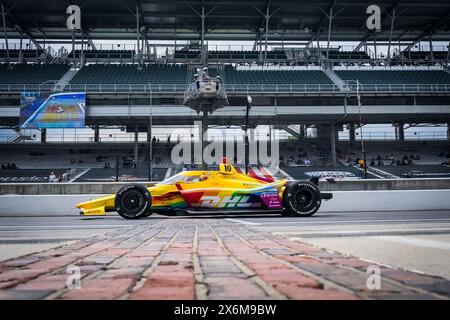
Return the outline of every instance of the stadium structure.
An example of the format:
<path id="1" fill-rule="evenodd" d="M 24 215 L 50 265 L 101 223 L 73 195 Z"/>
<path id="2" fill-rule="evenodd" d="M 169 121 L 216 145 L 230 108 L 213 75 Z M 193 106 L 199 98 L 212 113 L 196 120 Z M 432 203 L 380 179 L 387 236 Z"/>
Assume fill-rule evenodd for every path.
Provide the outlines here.
<path id="1" fill-rule="evenodd" d="M 317 1 L 226 0 L 184 1 L 158 0 L 72 1 L 80 10 L 80 29 L 68 30 L 67 3 L 58 1 L 1 0 L 2 34 L 0 56 L 0 123 L 3 134 L 0 147 L 1 182 L 46 181 L 51 170 L 68 181 L 105 181 L 117 179 L 158 180 L 190 167 L 171 163 L 170 152 L 178 138 L 168 136 L 174 127 L 188 128 L 192 134 L 180 138 L 191 142 L 200 136 L 195 121 L 202 121 L 203 115 L 183 104 L 184 94 L 196 73 L 208 66 L 210 76 L 219 76 L 226 90 L 229 105 L 214 111 L 206 121 L 211 128 L 243 128 L 248 109 L 248 128 L 269 127 L 265 140 L 280 137 L 280 167 L 283 175 L 302 178 L 308 173 L 355 177 L 364 175 L 357 159 L 367 159 L 362 167 L 369 178 L 426 177 L 450 177 L 449 159 L 450 117 L 450 4 L 447 0 L 413 1 L 390 0 L 358 1 L 321 0 Z M 24 92 L 53 93 L 86 93 L 85 126 L 94 130 L 89 139 L 75 133 L 67 137 L 59 130 L 45 128 L 23 129 L 19 128 L 20 98 Z M 387 140 L 385 135 L 370 137 L 364 134 L 365 126 L 381 124 L 395 127 L 395 135 Z M 381 29 L 373 31 L 367 29 L 368 8 L 376 4 L 381 10 Z M 447 128 L 443 136 L 417 134 L 413 130 L 424 126 Z M 123 135 L 110 134 L 111 129 L 122 129 Z M 255 167 L 250 172 L 259 176 L 263 170 Z M 65 112 L 61 106 L 54 112 Z M 340 134 L 345 129 L 345 138 Z"/>

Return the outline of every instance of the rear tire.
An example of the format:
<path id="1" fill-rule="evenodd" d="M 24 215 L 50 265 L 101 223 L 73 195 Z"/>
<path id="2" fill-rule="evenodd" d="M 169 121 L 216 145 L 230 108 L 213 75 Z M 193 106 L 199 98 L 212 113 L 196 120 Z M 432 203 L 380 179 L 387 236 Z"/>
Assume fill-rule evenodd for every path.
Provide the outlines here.
<path id="1" fill-rule="evenodd" d="M 303 217 L 307 217 L 311 216 L 319 210 L 321 203 L 320 189 L 314 184 L 308 181 L 296 181 L 288 186 L 284 192 L 283 197 L 283 203 L 285 210 L 283 213 L 284 216 Z"/>
<path id="2" fill-rule="evenodd" d="M 120 188 L 116 194 L 115 199 L 115 206 L 116 210 L 120 216 L 126 219 L 138 219 L 149 216 L 151 213 L 151 196 L 149 192 L 145 186 L 138 184 L 130 184 L 124 186 Z"/>

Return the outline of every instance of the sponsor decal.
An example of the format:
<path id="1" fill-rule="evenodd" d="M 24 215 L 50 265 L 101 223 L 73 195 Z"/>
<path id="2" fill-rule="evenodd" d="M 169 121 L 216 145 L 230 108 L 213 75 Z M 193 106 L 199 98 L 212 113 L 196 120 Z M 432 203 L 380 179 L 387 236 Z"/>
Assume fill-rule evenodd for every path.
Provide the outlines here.
<path id="1" fill-rule="evenodd" d="M 310 178 L 325 178 L 344 179 L 358 179 L 360 178 L 354 175 L 354 174 L 350 172 L 340 171 L 312 171 L 310 172 L 305 172 L 305 175 L 309 177 Z"/>
<path id="2" fill-rule="evenodd" d="M 261 193 L 260 197 L 265 205 L 270 209 L 278 209 L 282 208 L 282 206 L 278 192 L 263 192 L 265 193 Z"/>
<path id="3" fill-rule="evenodd" d="M 253 202 L 249 196 L 233 195 L 235 196 L 227 196 L 223 197 L 217 196 L 201 196 L 199 204 L 192 204 L 193 207 L 210 208 L 253 208 L 262 206 L 260 202 Z"/>

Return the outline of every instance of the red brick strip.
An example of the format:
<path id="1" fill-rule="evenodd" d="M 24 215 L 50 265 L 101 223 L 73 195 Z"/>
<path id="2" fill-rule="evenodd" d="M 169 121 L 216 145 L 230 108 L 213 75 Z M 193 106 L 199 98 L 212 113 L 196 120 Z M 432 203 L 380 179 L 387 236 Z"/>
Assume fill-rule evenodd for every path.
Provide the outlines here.
<path id="1" fill-rule="evenodd" d="M 203 299 L 448 299 L 450 295 L 450 282 L 444 279 L 381 266 L 381 290 L 370 290 L 367 286 L 367 268 L 373 264 L 353 257 L 349 257 L 316 248 L 221 219 L 170 218 L 162 220 L 149 220 L 141 225 L 125 228 L 56 248 L 6 261 L 0 263 L 0 299 Z M 80 289 L 67 289 L 68 266 L 79 266 L 81 275 Z"/>

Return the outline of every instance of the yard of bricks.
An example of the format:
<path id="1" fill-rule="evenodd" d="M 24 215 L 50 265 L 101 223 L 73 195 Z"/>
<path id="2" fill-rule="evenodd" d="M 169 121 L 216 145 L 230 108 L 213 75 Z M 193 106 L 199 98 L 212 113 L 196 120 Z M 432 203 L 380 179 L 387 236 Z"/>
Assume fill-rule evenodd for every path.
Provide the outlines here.
<path id="1" fill-rule="evenodd" d="M 75 242 L 55 248 L 6 261 L 0 263 L 0 299 L 186 299 L 255 299 L 259 300 L 290 299 L 448 299 L 450 295 L 450 282 L 444 279 L 396 269 L 376 264 L 381 273 L 381 289 L 368 289 L 367 282 L 370 275 L 366 272 L 374 263 L 317 248 L 268 233 L 255 230 L 248 226 L 221 219 L 177 218 L 147 222 L 133 227 L 121 228 L 111 232 Z M 81 276 L 80 289 L 68 289 L 67 283 L 70 267 L 79 267 Z"/>

